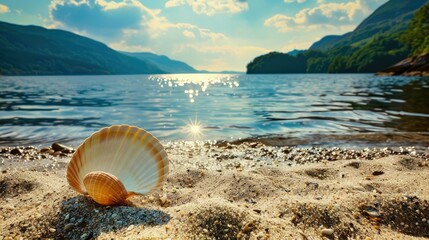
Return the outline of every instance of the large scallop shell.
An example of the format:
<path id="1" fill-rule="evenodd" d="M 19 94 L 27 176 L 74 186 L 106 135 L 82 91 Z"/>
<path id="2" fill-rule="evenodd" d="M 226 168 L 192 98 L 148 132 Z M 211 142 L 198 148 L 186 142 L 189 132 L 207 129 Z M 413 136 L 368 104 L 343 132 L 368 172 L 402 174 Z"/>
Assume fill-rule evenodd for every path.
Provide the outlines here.
<path id="1" fill-rule="evenodd" d="M 91 197 L 98 203 L 104 205 L 123 204 L 128 197 L 137 194 L 146 194 L 161 187 L 167 177 L 169 164 L 166 152 L 160 142 L 148 132 L 142 129 L 136 127 L 124 125 L 118 125 L 104 128 L 93 134 L 80 145 L 72 157 L 67 169 L 67 179 L 71 187 L 78 192 L 83 194 L 87 194 Z"/>

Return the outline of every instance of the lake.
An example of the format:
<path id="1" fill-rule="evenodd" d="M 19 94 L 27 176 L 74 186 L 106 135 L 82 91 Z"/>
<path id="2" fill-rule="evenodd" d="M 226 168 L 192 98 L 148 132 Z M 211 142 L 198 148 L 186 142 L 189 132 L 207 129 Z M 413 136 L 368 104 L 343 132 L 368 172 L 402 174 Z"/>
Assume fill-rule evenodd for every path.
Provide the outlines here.
<path id="1" fill-rule="evenodd" d="M 429 78 L 409 77 L 382 77 L 369 74 L 314 74 L 268 75 L 204 74 L 175 74 L 171 75 L 83 76 L 36 76 L 14 77 L 0 76 L 0 145 L 48 145 L 56 141 L 77 145 L 93 132 L 102 127 L 115 124 L 126 124 L 138 126 L 146 129 L 162 140 L 233 140 L 263 136 L 302 137 L 317 134 L 336 134 L 410 132 L 429 132 Z"/>

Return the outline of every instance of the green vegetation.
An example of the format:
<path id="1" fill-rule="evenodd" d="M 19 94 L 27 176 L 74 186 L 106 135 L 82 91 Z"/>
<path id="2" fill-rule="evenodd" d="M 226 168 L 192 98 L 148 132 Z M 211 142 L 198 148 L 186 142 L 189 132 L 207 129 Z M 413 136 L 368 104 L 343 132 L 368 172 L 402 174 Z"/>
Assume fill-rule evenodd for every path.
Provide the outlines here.
<path id="1" fill-rule="evenodd" d="M 247 73 L 371 73 L 380 71 L 408 57 L 411 51 L 422 52 L 421 48 L 428 50 L 429 42 L 429 25 L 428 21 L 429 15 L 427 8 L 428 4 L 420 10 L 410 25 L 413 14 L 429 0 L 391 0 L 379 8 L 359 25 L 355 31 L 346 34 L 342 36 L 328 36 L 317 42 L 307 51 L 300 53 L 294 57 L 287 54 L 275 52 L 270 53 L 257 57 L 247 65 Z M 409 37 L 403 37 L 402 35 L 409 25 L 415 29 L 418 29 L 409 34 Z"/>
<path id="2" fill-rule="evenodd" d="M 419 55 L 429 53 L 429 4 L 427 4 L 418 11 L 416 13 L 410 24 L 409 28 L 405 32 L 402 37 L 402 41 L 410 45 L 412 49 L 412 55 Z"/>
<path id="3" fill-rule="evenodd" d="M 154 65 L 130 56 L 126 56 L 111 49 L 101 43 L 69 32 L 58 30 L 51 30 L 35 26 L 23 26 L 0 22 L 0 74 L 5 75 L 70 75 L 79 74 L 83 75 L 100 74 L 131 74 L 162 73 L 164 72 Z"/>
<path id="4" fill-rule="evenodd" d="M 407 45 L 402 44 L 399 40 L 399 34 L 393 35 L 382 35 L 375 37 L 368 43 L 360 48 L 348 46 L 344 46 L 332 48 L 328 51 L 315 51 L 311 50 L 301 53 L 296 56 L 292 56 L 282 53 L 274 52 L 255 58 L 252 62 L 247 65 L 247 72 L 250 73 L 370 73 L 379 71 L 392 65 L 408 56 L 410 49 Z"/>
<path id="5" fill-rule="evenodd" d="M 345 34 L 341 36 L 327 36 L 315 43 L 310 48 L 310 50 L 327 50 L 333 47 L 338 46 L 350 45 L 356 47 L 360 47 L 368 43 L 374 36 L 379 34 L 388 35 L 394 34 L 406 30 L 415 12 L 425 4 L 429 2 L 428 0 L 390 0 L 381 6 L 363 21 L 358 26 L 354 31 Z"/>

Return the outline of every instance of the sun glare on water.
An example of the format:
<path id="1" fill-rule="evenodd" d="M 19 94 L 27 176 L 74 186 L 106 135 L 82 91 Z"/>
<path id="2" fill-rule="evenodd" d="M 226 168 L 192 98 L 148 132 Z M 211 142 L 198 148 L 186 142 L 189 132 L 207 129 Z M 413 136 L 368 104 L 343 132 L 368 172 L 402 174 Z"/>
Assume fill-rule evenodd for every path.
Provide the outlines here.
<path id="1" fill-rule="evenodd" d="M 198 139 L 202 137 L 203 135 L 203 127 L 201 123 L 196 119 L 193 121 L 194 120 L 189 120 L 188 124 L 187 122 L 186 125 L 185 132 L 188 136 L 189 137 L 193 139 Z"/>

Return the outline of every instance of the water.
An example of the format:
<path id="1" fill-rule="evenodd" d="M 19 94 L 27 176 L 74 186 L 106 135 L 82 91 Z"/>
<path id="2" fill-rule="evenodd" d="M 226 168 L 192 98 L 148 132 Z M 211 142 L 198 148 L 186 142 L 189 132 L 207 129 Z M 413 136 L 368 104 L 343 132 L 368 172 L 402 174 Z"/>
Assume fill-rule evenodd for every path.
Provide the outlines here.
<path id="1" fill-rule="evenodd" d="M 162 140 L 233 140 L 244 138 L 263 136 L 273 136 L 302 137 L 314 134 L 342 134 L 376 132 L 384 133 L 395 132 L 429 132 L 429 78 L 401 77 L 380 77 L 367 74 L 351 74 L 331 75 L 325 74 L 297 75 L 254 75 L 204 74 L 182 75 L 173 75 L 83 76 L 58 76 L 0 77 L 0 145 L 40 144 L 45 145 L 58 141 L 76 145 L 99 128 L 115 124 L 126 124 L 135 125 L 146 129 Z"/>

